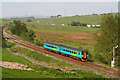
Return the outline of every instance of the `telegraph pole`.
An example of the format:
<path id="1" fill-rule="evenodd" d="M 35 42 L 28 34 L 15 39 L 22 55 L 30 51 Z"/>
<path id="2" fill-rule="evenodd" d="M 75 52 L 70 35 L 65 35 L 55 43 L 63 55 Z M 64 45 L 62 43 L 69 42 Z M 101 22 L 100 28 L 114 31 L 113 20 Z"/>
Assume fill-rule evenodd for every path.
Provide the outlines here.
<path id="1" fill-rule="evenodd" d="M 115 61 L 115 48 L 119 47 L 118 46 L 118 45 L 114 47 L 113 48 L 113 61 L 111 61 L 111 67 L 114 67 Z"/>

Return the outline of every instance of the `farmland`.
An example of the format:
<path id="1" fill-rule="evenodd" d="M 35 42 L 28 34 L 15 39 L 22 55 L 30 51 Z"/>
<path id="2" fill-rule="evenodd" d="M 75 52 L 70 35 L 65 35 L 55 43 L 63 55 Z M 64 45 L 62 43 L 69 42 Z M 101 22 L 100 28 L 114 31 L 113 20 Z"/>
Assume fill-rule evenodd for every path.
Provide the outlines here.
<path id="1" fill-rule="evenodd" d="M 96 40 L 95 37 L 97 35 L 99 36 L 101 34 L 101 31 L 100 31 L 101 29 L 98 28 L 92 28 L 92 27 L 84 27 L 84 26 L 60 26 L 60 25 L 46 25 L 46 24 L 39 24 L 35 22 L 30 22 L 30 23 L 25 22 L 27 23 L 27 28 L 28 28 L 28 30 L 33 30 L 35 33 L 36 37 L 35 37 L 35 41 L 36 39 L 40 41 L 40 43 L 42 43 L 43 44 L 44 42 L 52 42 L 57 44 L 61 44 L 66 46 L 74 47 L 74 48 L 83 48 L 83 49 L 88 50 L 90 55 L 89 61 L 95 61 L 96 62 L 96 60 L 95 60 L 96 56 L 95 56 L 95 44 L 96 44 Z M 85 78 L 86 76 L 91 78 L 93 78 L 93 77 L 103 77 L 98 75 L 94 74 L 93 73 L 91 74 L 91 72 L 84 72 L 84 71 L 79 71 L 79 70 L 73 72 L 77 72 L 77 74 L 79 74 L 79 75 L 75 75 L 70 73 L 66 73 L 66 72 L 64 72 L 58 69 L 56 70 L 56 69 L 52 69 L 44 66 L 37 65 L 30 62 L 29 62 L 29 60 L 25 59 L 25 58 L 18 56 L 17 57 L 15 55 L 12 55 L 11 53 L 9 54 L 9 52 L 7 52 L 7 51 L 3 50 L 4 53 L 8 53 L 3 55 L 3 61 L 9 61 L 9 62 L 18 62 L 23 64 L 29 65 L 29 67 L 30 67 L 35 70 L 35 71 L 22 71 L 24 74 L 23 75 L 20 74 L 20 70 L 15 70 L 16 73 L 17 73 L 17 76 L 11 75 L 11 73 L 9 71 L 11 71 L 11 69 L 6 69 L 6 68 L 3 68 L 3 77 L 7 77 L 8 76 L 9 77 L 10 76 L 10 77 L 16 77 L 19 78 L 20 75 L 23 76 L 24 79 L 25 76 L 24 75 L 27 75 L 27 76 L 29 78 L 30 76 L 27 75 L 28 73 L 30 73 L 30 75 L 34 75 L 30 77 L 33 77 L 34 76 L 35 77 L 37 78 L 37 77 L 42 77 L 42 76 L 39 76 L 39 74 L 41 74 L 42 73 L 43 77 L 48 77 L 49 78 L 50 77 L 50 78 L 56 77 L 57 78 L 57 77 L 61 77 L 62 78 L 63 77 L 71 78 L 72 77 L 72 78 L 76 78 L 76 77 L 78 78 L 78 77 L 80 77 L 80 78 Z M 55 67 L 61 68 L 62 67 L 63 68 L 69 69 L 69 68 L 78 68 L 77 66 L 72 65 L 62 61 L 60 61 L 52 57 L 46 56 L 42 54 L 39 54 L 40 53 L 27 49 L 17 45 L 19 45 L 13 44 L 11 42 L 8 42 L 8 44 L 13 46 L 10 46 L 10 49 L 12 52 L 14 52 L 14 53 L 20 53 L 22 55 L 22 54 L 28 57 L 29 57 L 37 61 L 41 62 L 41 63 L 48 64 L 48 65 L 55 66 Z M 22 37 L 18 37 L 18 36 L 14 35 L 17 39 L 22 39 L 23 41 L 24 39 Z M 89 70 L 87 67 L 78 67 L 82 69 Z M 35 72 L 36 70 L 41 73 L 40 73 Z M 9 55 L 9 57 L 7 58 L 7 56 L 6 55 Z M 8 34 L 13 35 L 11 33 Z M 59 75 L 55 75 L 59 73 Z M 8 30 L 7 32 L 9 32 Z M 14 58 L 15 56 L 16 58 Z M 84 74 L 86 74 L 85 76 Z M 36 76 L 34 76 L 35 74 Z M 81 75 L 81 76 L 78 76 Z M 24 61 L 24 63 L 23 62 Z"/>
<path id="2" fill-rule="evenodd" d="M 100 15 L 88 15 L 84 16 L 75 16 L 69 17 L 55 18 L 28 18 L 32 20 L 32 23 L 41 24 L 63 24 L 67 25 L 71 23 L 73 21 L 84 23 L 89 24 L 100 24 L 101 20 L 101 18 L 104 16 Z M 25 18 L 23 18 L 20 20 L 27 21 L 27 19 Z M 37 22 L 38 20 L 39 22 L 40 23 Z"/>
<path id="3" fill-rule="evenodd" d="M 76 48 L 81 48 L 89 50 L 91 54 L 94 54 L 94 48 L 96 43 L 95 36 L 95 35 L 99 35 L 100 33 L 100 29 L 96 28 L 91 28 L 80 26 L 65 26 L 49 25 L 45 25 L 37 24 L 33 26 L 32 25 L 34 24 L 28 24 L 28 26 L 27 24 L 28 28 L 33 30 L 33 32 L 34 30 L 37 37 L 35 38 L 38 39 L 41 43 L 48 42 L 53 42 L 55 43 L 64 45 Z"/>

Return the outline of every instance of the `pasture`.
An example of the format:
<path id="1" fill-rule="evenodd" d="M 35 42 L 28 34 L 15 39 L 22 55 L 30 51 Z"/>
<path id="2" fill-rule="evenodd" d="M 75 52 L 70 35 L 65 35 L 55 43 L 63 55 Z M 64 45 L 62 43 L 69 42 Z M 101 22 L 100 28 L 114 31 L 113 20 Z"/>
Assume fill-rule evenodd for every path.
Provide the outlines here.
<path id="1" fill-rule="evenodd" d="M 28 18 L 33 21 L 30 23 L 41 24 L 65 24 L 66 25 L 71 24 L 72 21 L 80 22 L 81 23 L 85 23 L 90 25 L 91 24 L 100 24 L 101 20 L 101 18 L 104 16 L 102 15 L 86 15 L 82 16 L 74 16 L 70 17 L 72 16 L 68 17 L 54 18 Z M 27 18 L 22 18 L 21 20 L 26 22 L 27 20 Z M 40 22 L 37 22 L 38 21 Z"/>
<path id="2" fill-rule="evenodd" d="M 65 26 L 49 25 L 45 25 L 35 24 L 37 25 L 33 24 L 27 24 L 28 28 L 33 30 L 34 31 L 36 36 L 37 36 L 36 39 L 38 39 L 41 43 L 48 42 L 52 42 L 57 44 L 61 44 L 67 46 L 68 46 L 76 48 L 82 48 L 87 50 L 92 54 L 94 55 L 94 50 L 96 42 L 95 37 L 95 35 L 100 35 L 101 31 L 100 33 L 100 29 L 96 28 L 91 28 L 80 26 Z"/>

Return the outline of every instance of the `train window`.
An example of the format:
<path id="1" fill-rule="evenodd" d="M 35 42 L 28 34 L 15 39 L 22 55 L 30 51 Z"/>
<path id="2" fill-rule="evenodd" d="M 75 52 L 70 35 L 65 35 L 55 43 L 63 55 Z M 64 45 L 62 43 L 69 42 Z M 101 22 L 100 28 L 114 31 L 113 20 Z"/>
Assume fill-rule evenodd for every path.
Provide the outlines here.
<path id="1" fill-rule="evenodd" d="M 73 53 L 76 54 L 76 52 Z"/>
<path id="2" fill-rule="evenodd" d="M 68 52 L 69 52 L 69 50 L 65 50 Z"/>
<path id="3" fill-rule="evenodd" d="M 66 51 L 64 48 L 63 51 Z"/>

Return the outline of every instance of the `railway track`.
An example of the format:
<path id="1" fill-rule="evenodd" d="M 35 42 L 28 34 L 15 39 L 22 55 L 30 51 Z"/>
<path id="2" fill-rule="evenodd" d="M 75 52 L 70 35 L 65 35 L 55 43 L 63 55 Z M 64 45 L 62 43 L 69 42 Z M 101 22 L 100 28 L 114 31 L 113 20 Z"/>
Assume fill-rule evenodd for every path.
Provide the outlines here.
<path id="1" fill-rule="evenodd" d="M 11 41 L 15 43 L 25 47 L 36 51 L 37 52 L 39 52 L 43 54 L 47 54 L 52 56 L 56 58 L 71 64 L 78 66 L 84 66 L 91 67 L 92 69 L 92 67 L 101 69 L 106 71 L 110 73 L 115 75 L 120 76 L 120 72 L 116 69 L 104 66 L 90 62 L 84 62 L 77 60 L 73 59 L 69 57 L 64 56 L 53 52 L 48 51 L 40 47 L 27 43 L 20 40 L 18 40 L 6 33 L 5 31 L 6 27 L 3 31 L 4 38 L 5 37 L 9 37 Z"/>

